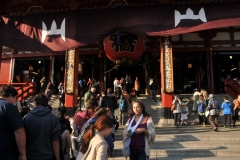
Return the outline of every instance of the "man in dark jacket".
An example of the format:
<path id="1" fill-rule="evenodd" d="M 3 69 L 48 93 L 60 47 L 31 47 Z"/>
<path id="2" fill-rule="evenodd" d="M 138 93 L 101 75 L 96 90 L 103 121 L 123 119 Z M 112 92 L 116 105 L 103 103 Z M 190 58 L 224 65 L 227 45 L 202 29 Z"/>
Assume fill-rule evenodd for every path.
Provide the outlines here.
<path id="1" fill-rule="evenodd" d="M 107 96 L 107 92 L 105 89 L 102 93 L 102 96 L 100 100 L 100 107 L 110 108 L 110 109 L 113 114 L 113 108 L 114 110 L 113 105 L 114 107 L 114 102 L 112 97 Z"/>
<path id="2" fill-rule="evenodd" d="M 48 107 L 47 109 L 48 101 L 45 95 L 40 93 L 40 94 L 35 97 L 34 100 L 34 107 L 32 111 L 23 118 L 23 123 L 26 131 L 27 143 L 27 157 L 29 160 L 40 159 L 53 159 L 60 160 L 59 153 L 59 138 L 61 130 L 61 126 L 58 119 L 55 115 L 51 113 L 51 111 Z"/>
<path id="3" fill-rule="evenodd" d="M 156 92 L 158 88 L 158 85 L 154 79 L 153 78 L 151 83 L 150 81 L 150 88 L 152 96 L 152 100 L 155 104 L 156 102 Z"/>
<path id="4" fill-rule="evenodd" d="M 61 89 L 59 91 L 59 106 L 61 106 L 61 105 L 65 106 L 65 95 L 64 86 L 61 86 Z"/>

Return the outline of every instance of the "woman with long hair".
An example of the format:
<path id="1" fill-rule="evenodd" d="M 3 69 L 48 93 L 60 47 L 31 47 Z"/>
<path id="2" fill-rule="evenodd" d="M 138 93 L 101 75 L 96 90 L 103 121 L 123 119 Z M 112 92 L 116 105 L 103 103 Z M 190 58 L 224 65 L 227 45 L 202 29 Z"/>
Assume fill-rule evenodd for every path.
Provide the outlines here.
<path id="1" fill-rule="evenodd" d="M 154 124 L 150 115 L 146 112 L 144 104 L 140 101 L 138 100 L 133 102 L 133 108 L 132 106 L 133 113 L 129 116 L 132 118 L 130 118 L 125 126 L 123 133 L 124 138 L 123 143 L 124 145 L 123 150 L 123 154 L 127 159 L 127 156 L 129 156 L 131 160 L 146 160 L 147 156 L 149 159 L 150 153 L 150 147 L 153 142 L 155 138 L 155 131 Z"/>
<path id="2" fill-rule="evenodd" d="M 79 154 L 77 158 L 77 160 L 107 160 L 108 158 L 108 145 L 105 139 L 111 132 L 112 131 L 113 123 L 112 119 L 108 116 L 107 115 L 103 115 L 99 117 L 95 123 L 85 134 L 83 138 L 82 142 L 80 146 Z"/>
<path id="3" fill-rule="evenodd" d="M 83 126 L 80 132 L 80 136 L 79 134 L 78 139 L 79 144 L 81 144 L 84 136 L 87 131 L 89 130 L 92 125 L 94 125 L 98 118 L 103 115 L 107 115 L 107 112 L 105 108 L 101 108 L 99 107 L 96 111 L 94 115 L 94 117 L 90 118 Z"/>

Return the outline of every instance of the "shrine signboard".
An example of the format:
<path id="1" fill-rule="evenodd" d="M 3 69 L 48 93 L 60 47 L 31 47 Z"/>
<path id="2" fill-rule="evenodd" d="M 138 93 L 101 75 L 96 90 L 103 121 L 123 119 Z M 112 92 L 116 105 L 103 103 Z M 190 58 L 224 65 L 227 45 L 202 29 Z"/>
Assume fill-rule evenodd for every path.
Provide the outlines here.
<path id="1" fill-rule="evenodd" d="M 163 68 L 164 86 L 164 92 L 167 93 L 172 93 L 174 91 L 173 68 L 172 50 L 171 38 L 172 37 L 165 36 L 167 37 L 162 37 L 162 41 L 163 55 Z"/>
<path id="2" fill-rule="evenodd" d="M 73 94 L 74 90 L 74 65 L 75 53 L 75 49 L 70 49 L 72 50 L 67 50 L 65 59 L 66 63 L 64 64 L 66 64 L 65 69 L 66 67 L 65 72 L 65 92 L 68 94 Z"/>

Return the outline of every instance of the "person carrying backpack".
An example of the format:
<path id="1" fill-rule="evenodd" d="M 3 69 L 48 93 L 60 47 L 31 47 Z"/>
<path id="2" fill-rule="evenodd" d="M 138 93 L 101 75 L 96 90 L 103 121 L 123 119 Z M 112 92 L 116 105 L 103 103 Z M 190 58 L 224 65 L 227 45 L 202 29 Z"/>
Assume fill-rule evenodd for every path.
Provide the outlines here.
<path id="1" fill-rule="evenodd" d="M 120 115 L 120 125 L 124 125 L 124 120 L 125 112 L 126 114 L 128 110 L 127 107 L 127 102 L 125 98 L 123 98 L 123 95 L 120 95 L 120 99 L 117 101 L 118 107 L 119 105 Z"/>
<path id="2" fill-rule="evenodd" d="M 208 98 L 209 98 L 209 102 L 207 107 L 206 110 L 209 111 L 209 121 L 212 127 L 213 127 L 213 131 L 217 131 L 218 129 L 218 124 L 219 110 L 220 108 L 217 100 L 214 99 L 214 95 L 212 94 L 210 94 Z"/>
<path id="3" fill-rule="evenodd" d="M 198 108 L 199 120 L 199 124 L 203 126 L 204 127 L 205 127 L 207 119 L 205 115 L 206 105 L 207 107 L 206 102 L 203 97 L 203 95 L 201 95 L 200 94 L 199 99 L 197 102 Z"/>

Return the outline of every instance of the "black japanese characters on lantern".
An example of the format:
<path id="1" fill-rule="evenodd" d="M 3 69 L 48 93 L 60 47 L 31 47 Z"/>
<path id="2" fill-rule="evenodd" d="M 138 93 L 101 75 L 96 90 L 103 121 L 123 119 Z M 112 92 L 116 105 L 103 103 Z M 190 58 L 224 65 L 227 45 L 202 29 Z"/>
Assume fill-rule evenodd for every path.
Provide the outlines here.
<path id="1" fill-rule="evenodd" d="M 114 62 L 118 65 L 132 65 L 134 60 L 136 60 L 141 57 L 141 56 L 144 52 L 145 48 L 145 37 L 128 33 L 124 31 L 119 31 L 119 30 L 113 34 L 108 36 L 109 37 L 104 38 L 103 45 L 104 43 L 104 50 L 106 54 L 106 55 L 110 60 Z"/>
<path id="2" fill-rule="evenodd" d="M 136 46 L 137 42 L 139 39 L 138 35 L 130 34 L 126 32 L 120 32 L 119 35 L 115 34 L 110 35 L 109 38 L 110 43 L 111 41 L 111 46 L 115 51 L 117 53 L 125 51 L 129 51 L 130 53 L 134 53 L 135 51 Z"/>

